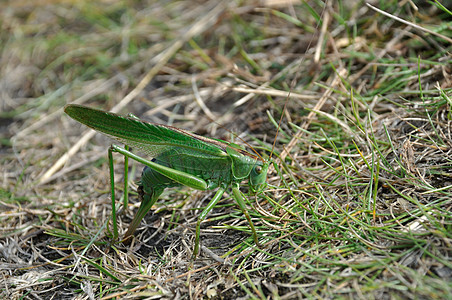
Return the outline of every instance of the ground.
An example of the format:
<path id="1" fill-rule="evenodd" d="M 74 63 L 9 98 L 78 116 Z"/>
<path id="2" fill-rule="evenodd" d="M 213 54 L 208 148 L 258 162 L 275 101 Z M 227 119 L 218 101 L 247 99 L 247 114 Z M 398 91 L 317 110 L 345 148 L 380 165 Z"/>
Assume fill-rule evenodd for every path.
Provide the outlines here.
<path id="1" fill-rule="evenodd" d="M 101 1 L 8 1 L 0 3 L 0 93 L 0 161 L 2 178 L 0 188 L 0 298 L 21 299 L 203 299 L 295 299 L 299 298 L 402 299 L 446 299 L 452 294 L 452 123 L 451 108 L 452 82 L 452 13 L 438 2 L 326 1 Z M 143 166 L 132 161 L 129 167 L 129 203 L 123 204 L 124 165 L 122 156 L 114 155 L 118 240 L 114 239 L 107 148 L 116 141 L 90 130 L 65 115 L 62 108 L 70 102 L 127 115 L 131 113 L 143 120 L 174 126 L 205 136 L 236 143 L 272 162 L 264 190 L 254 194 L 244 179 L 240 186 L 262 247 L 256 246 L 248 222 L 228 190 L 201 225 L 201 253 L 193 260 L 196 221 L 215 191 L 198 191 L 186 187 L 167 189 L 141 223 L 131 244 L 120 242 L 139 206 L 138 187 Z"/>

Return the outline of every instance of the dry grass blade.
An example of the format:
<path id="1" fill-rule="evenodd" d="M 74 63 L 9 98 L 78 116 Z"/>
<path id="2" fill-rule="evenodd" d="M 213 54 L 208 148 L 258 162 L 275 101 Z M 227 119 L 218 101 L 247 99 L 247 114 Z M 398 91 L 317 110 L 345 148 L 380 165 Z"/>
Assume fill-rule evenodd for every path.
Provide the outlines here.
<path id="1" fill-rule="evenodd" d="M 395 16 L 377 8 L 368 3 L 366 3 L 367 6 L 380 13 L 384 15 L 394 19 L 407 25 L 412 26 L 412 27 L 439 37 L 450 43 L 452 43 L 452 39 L 429 29 L 415 24 L 411 22 L 409 22 L 401 18 Z"/>

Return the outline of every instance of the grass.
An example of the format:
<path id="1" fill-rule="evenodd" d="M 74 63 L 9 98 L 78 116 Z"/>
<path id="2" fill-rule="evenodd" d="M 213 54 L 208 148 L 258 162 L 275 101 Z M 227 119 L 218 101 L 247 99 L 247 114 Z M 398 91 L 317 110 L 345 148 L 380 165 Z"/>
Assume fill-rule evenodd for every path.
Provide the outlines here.
<path id="1" fill-rule="evenodd" d="M 335 298 L 446 299 L 452 293 L 451 272 L 452 193 L 451 116 L 451 31 L 450 12 L 438 3 L 380 2 L 378 8 L 389 14 L 385 16 L 360 1 L 336 1 L 284 2 L 279 6 L 239 3 L 154 1 L 144 2 L 41 2 L 31 4 L 13 1 L 0 4 L 1 19 L 0 107 L 0 160 L 2 175 L 0 190 L 0 296 L 15 299 L 60 299 L 169 298 L 254 299 Z M 185 188 L 166 190 L 142 223 L 131 246 L 113 242 L 107 152 L 111 139 L 90 133 L 62 113 L 65 103 L 77 103 L 126 114 L 130 112 L 149 121 L 171 125 L 212 137 L 230 140 L 232 131 L 266 157 L 272 153 L 273 162 L 265 192 L 247 196 L 247 205 L 263 247 L 255 246 L 247 221 L 229 194 L 224 196 L 201 227 L 202 254 L 191 262 L 197 217 L 214 194 Z M 142 167 L 131 162 L 129 203 L 127 209 L 121 206 L 118 227 L 123 235 L 138 208 L 137 183 Z M 122 196 L 122 158 L 115 157 L 117 196 Z M 246 184 L 240 189 L 248 195 Z"/>

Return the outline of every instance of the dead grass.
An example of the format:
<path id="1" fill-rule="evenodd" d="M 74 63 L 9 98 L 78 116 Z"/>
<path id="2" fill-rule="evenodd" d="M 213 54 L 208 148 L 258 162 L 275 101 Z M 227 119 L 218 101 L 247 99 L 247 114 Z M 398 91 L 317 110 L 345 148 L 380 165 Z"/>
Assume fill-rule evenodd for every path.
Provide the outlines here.
<path id="1" fill-rule="evenodd" d="M 42 1 L 34 3 L 13 1 L 0 4 L 1 19 L 0 108 L 0 160 L 2 175 L 0 190 L 0 296 L 12 299 L 210 298 L 215 299 L 260 298 L 446 299 L 452 292 L 451 211 L 452 207 L 451 34 L 450 13 L 434 4 L 394 3 L 379 8 L 391 15 L 385 16 L 358 1 L 301 2 L 277 1 L 236 3 L 211 1 L 87 2 Z M 90 132 L 63 114 L 62 106 L 74 102 L 135 115 L 153 122 L 168 124 L 216 138 L 230 139 L 229 130 L 269 157 L 281 114 L 283 118 L 273 154 L 274 162 L 265 193 L 248 197 L 248 206 L 264 248 L 255 247 L 247 222 L 229 195 L 223 198 L 201 228 L 202 255 L 195 261 L 190 261 L 197 217 L 214 193 L 195 191 L 187 188 L 167 190 L 145 219 L 132 245 L 112 244 L 107 149 L 112 140 Z M 138 207 L 136 185 L 132 183 L 131 202 L 119 218 L 118 226 L 123 234 Z M 122 160 L 118 156 L 116 168 L 118 192 L 121 196 Z M 142 167 L 133 163 L 130 171 L 132 180 L 139 180 Z"/>

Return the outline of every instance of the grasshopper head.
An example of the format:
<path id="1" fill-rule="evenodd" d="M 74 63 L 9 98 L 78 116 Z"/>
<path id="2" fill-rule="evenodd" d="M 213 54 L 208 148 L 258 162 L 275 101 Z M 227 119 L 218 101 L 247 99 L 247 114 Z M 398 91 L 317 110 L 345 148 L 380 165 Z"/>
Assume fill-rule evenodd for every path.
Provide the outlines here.
<path id="1" fill-rule="evenodd" d="M 269 166 L 269 162 L 257 162 L 254 166 L 249 176 L 249 182 L 251 189 L 255 192 L 260 191 L 264 189 L 266 185 L 267 174 Z"/>

